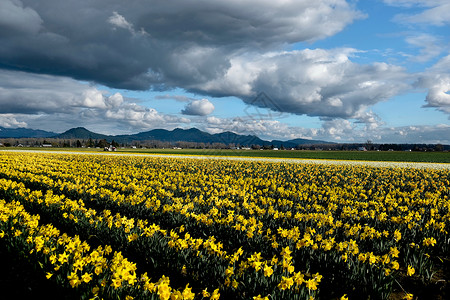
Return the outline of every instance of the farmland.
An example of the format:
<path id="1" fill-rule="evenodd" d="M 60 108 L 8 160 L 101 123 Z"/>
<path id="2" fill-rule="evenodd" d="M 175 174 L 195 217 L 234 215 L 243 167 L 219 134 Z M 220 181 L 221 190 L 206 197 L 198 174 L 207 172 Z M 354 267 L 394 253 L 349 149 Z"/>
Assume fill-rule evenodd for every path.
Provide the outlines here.
<path id="1" fill-rule="evenodd" d="M 423 162 L 450 163 L 450 152 L 434 152 L 380 151 L 323 151 L 301 150 L 282 150 L 278 151 L 270 150 L 239 150 L 217 149 L 125 149 L 118 151 L 129 153 L 143 153 L 166 154 L 197 155 L 207 156 L 244 157 L 284 158 L 305 159 L 351 160 L 376 161 L 391 161 L 414 162 Z"/>
<path id="2" fill-rule="evenodd" d="M 278 151 L 272 150 L 211 149 L 179 149 L 141 148 L 134 149 L 130 148 L 119 148 L 116 153 L 139 154 L 149 154 L 202 156 L 209 157 L 213 156 L 228 157 L 274 158 L 293 159 L 315 159 L 338 160 L 367 161 L 384 161 L 407 162 L 444 163 L 450 163 L 450 152 L 445 152 L 433 151 L 429 152 L 409 151 L 338 151 L 300 150 L 282 150 Z M 104 150 L 93 148 L 54 148 L 14 147 L 12 148 L 2 148 L 5 150 L 10 149 L 16 151 L 56 151 L 54 152 L 68 151 L 88 153 L 97 153 Z"/>
<path id="3" fill-rule="evenodd" d="M 63 291 L 69 291 L 79 298 L 134 299 L 364 299 L 396 299 L 432 296 L 436 298 L 448 296 L 450 237 L 450 169 L 423 169 L 275 162 L 108 155 L 88 155 L 48 153 L 26 153 L 1 151 L 0 156 L 0 244 L 7 255 L 34 266 L 30 271 L 36 279 L 51 282 Z"/>

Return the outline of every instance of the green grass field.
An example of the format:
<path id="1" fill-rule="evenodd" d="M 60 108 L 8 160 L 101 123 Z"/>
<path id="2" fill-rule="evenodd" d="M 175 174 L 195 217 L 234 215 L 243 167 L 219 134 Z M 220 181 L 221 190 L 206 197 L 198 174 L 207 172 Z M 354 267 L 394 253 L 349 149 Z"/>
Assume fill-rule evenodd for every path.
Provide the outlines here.
<path id="1" fill-rule="evenodd" d="M 119 149 L 118 152 L 149 153 L 170 154 L 193 155 L 205 155 L 228 156 L 257 157 L 282 158 L 326 159 L 345 160 L 385 161 L 423 162 L 450 163 L 450 152 L 414 152 L 392 151 L 322 151 L 290 150 L 280 150 L 276 151 L 270 150 L 226 150 L 204 149 Z"/>

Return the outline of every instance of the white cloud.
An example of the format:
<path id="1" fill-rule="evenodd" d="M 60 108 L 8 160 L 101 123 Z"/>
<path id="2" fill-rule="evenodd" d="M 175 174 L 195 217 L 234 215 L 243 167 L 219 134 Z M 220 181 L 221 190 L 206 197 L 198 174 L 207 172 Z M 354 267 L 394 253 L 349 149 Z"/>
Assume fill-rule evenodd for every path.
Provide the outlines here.
<path id="1" fill-rule="evenodd" d="M 112 108 L 119 107 L 124 101 L 124 100 L 123 96 L 119 93 L 118 93 L 113 94 L 113 95 L 106 98 L 105 101 L 106 106 Z"/>
<path id="2" fill-rule="evenodd" d="M 171 99 L 180 102 L 187 102 L 196 100 L 196 99 L 188 97 L 184 95 L 174 95 L 167 94 L 163 95 L 159 95 L 155 96 L 155 99 L 159 100 L 164 99 Z"/>
<path id="3" fill-rule="evenodd" d="M 407 143 L 442 144 L 450 144 L 450 138 L 448 134 L 450 130 L 450 125 L 446 124 L 438 124 L 440 125 L 428 126 L 408 126 L 393 128 L 385 128 L 379 131 L 381 136 L 380 140 L 385 143 Z"/>
<path id="4" fill-rule="evenodd" d="M 444 26 L 450 24 L 450 18 L 448 12 L 450 9 L 450 2 L 439 6 L 428 9 L 419 14 L 413 15 L 400 15 L 396 18 L 402 22 L 413 23 L 422 23 L 429 24 L 437 26 Z"/>
<path id="5" fill-rule="evenodd" d="M 120 15 L 117 11 L 113 11 L 113 15 L 109 17 L 107 21 L 115 27 L 112 28 L 116 29 L 118 26 L 118 28 L 122 28 L 128 30 L 132 35 L 136 35 L 137 34 L 135 30 L 133 25 L 126 20 L 124 16 Z M 138 34 L 147 35 L 147 34 L 143 28 L 142 27 Z"/>
<path id="6" fill-rule="evenodd" d="M 15 115 L 11 114 L 0 114 L 0 127 L 11 128 L 23 127 L 27 127 L 27 123 L 22 121 L 19 121 L 17 120 Z"/>
<path id="7" fill-rule="evenodd" d="M 106 110 L 103 115 L 106 122 L 115 122 L 142 131 L 149 129 L 175 127 L 181 123 L 190 123 L 189 119 L 162 114 L 152 108 L 148 108 L 132 103 L 128 103 L 114 109 Z"/>
<path id="8" fill-rule="evenodd" d="M 433 66 L 426 71 L 422 75 L 419 79 L 417 84 L 419 87 L 429 89 L 426 97 L 426 107 L 434 107 L 443 112 L 450 115 L 450 54 L 440 60 Z"/>
<path id="9" fill-rule="evenodd" d="M 435 6 L 447 3 L 447 0 L 384 0 L 384 2 L 390 5 L 394 6 L 413 7 L 413 6 L 426 7 Z"/>
<path id="10" fill-rule="evenodd" d="M 263 55 L 255 54 L 251 56 L 247 54 L 233 58 L 229 69 L 222 77 L 213 79 L 196 87 L 199 91 L 224 96 L 230 93 L 239 97 L 249 104 L 268 108 L 278 111 L 312 116 L 342 118 L 355 118 L 369 106 L 389 98 L 409 88 L 410 76 L 400 67 L 383 63 L 374 63 L 370 65 L 360 65 L 352 62 L 351 57 L 357 50 L 344 48 L 329 50 L 320 49 L 285 52 L 273 52 Z M 256 97 L 259 92 L 264 92 L 270 101 L 258 101 Z"/>
<path id="11" fill-rule="evenodd" d="M 228 118 L 208 117 L 203 129 L 211 133 L 219 133 L 225 131 L 231 131 L 240 134 L 245 134 L 256 135 L 261 138 L 267 140 L 277 139 L 280 140 L 287 140 L 299 138 L 339 142 L 348 142 L 363 143 L 370 139 L 375 143 L 399 143 L 450 144 L 450 137 L 448 133 L 450 129 L 450 125 L 444 124 L 429 126 L 413 126 L 389 127 L 375 120 L 373 122 L 378 122 L 377 126 L 363 125 L 358 121 L 354 121 L 342 119 L 336 119 L 323 121 L 321 128 L 307 128 L 292 126 L 277 120 L 259 120 L 235 117 L 236 118 Z M 368 118 L 377 119 L 374 115 L 369 114 Z"/>
<path id="12" fill-rule="evenodd" d="M 385 124 L 378 115 L 371 111 L 363 111 L 354 117 L 356 118 L 358 123 L 364 124 L 366 130 L 373 130 L 378 128 L 381 126 L 385 125 Z"/>
<path id="13" fill-rule="evenodd" d="M 124 101 L 123 97 L 120 93 L 116 93 L 110 96 L 105 96 L 105 92 L 92 87 L 83 91 L 81 101 L 79 105 L 80 107 L 89 108 L 96 108 L 100 109 L 113 108 L 120 106 Z"/>
<path id="14" fill-rule="evenodd" d="M 183 110 L 182 111 L 183 114 L 188 115 L 194 115 L 203 116 L 211 114 L 214 110 L 214 105 L 207 99 L 202 99 L 200 100 L 195 100 L 187 104 Z"/>
<path id="15" fill-rule="evenodd" d="M 340 141 L 345 141 L 345 139 L 349 136 L 354 135 L 355 127 L 353 123 L 348 120 L 340 119 L 335 119 L 333 120 L 327 121 L 323 123 L 321 131 L 322 131 L 324 135 L 333 137 L 335 140 Z"/>
<path id="16" fill-rule="evenodd" d="M 112 17 L 111 15 L 108 19 L 108 22 L 113 25 L 122 28 L 127 29 L 131 32 L 134 32 L 133 26 L 121 15 L 115 11 L 114 10 Z"/>
<path id="17" fill-rule="evenodd" d="M 429 91 L 426 98 L 428 108 L 429 107 L 435 107 L 444 112 L 450 115 L 450 76 L 449 75 L 445 76 L 438 76 L 432 79 L 430 78 L 432 82 L 426 81 L 425 84 L 429 84 Z"/>
<path id="18" fill-rule="evenodd" d="M 21 72 L 0 70 L 0 105 L 1 109 L 0 122 L 5 127 L 14 127 L 21 126 L 56 131 L 82 125 L 95 124 L 106 130 L 108 134 L 120 131 L 134 132 L 157 127 L 175 127 L 179 124 L 190 123 L 189 119 L 172 116 L 160 113 L 153 109 L 139 105 L 130 99 L 125 99 L 119 92 L 109 96 L 106 91 L 99 90 L 95 87 L 84 84 L 69 78 L 46 75 L 40 75 Z"/>
<path id="19" fill-rule="evenodd" d="M 92 108 L 106 108 L 106 107 L 102 93 L 98 90 L 94 88 L 90 88 L 82 92 L 83 98 L 83 100 L 81 104 L 83 107 Z"/>
<path id="20" fill-rule="evenodd" d="M 205 130 L 211 133 L 220 133 L 226 131 L 230 131 L 238 134 L 251 135 L 255 135 L 262 138 L 287 137 L 284 135 L 289 132 L 288 125 L 281 122 L 277 120 L 262 120 L 245 117 L 221 118 L 211 116 L 206 118 L 206 124 L 203 124 Z"/>
<path id="21" fill-rule="evenodd" d="M 422 34 L 414 36 L 410 36 L 406 38 L 406 42 L 412 46 L 420 48 L 420 54 L 412 58 L 415 61 L 422 62 L 426 62 L 440 55 L 444 49 L 437 37 L 427 34 Z"/>
<path id="22" fill-rule="evenodd" d="M 446 0 L 384 0 L 384 2 L 390 5 L 397 6 L 403 6 L 408 8 L 415 7 L 419 7 L 423 8 L 423 11 L 417 14 L 399 14 L 394 18 L 398 21 L 401 22 L 417 24 L 428 24 L 436 26 L 444 26 L 450 24 L 450 16 L 448 12 L 450 11 L 450 3 Z"/>

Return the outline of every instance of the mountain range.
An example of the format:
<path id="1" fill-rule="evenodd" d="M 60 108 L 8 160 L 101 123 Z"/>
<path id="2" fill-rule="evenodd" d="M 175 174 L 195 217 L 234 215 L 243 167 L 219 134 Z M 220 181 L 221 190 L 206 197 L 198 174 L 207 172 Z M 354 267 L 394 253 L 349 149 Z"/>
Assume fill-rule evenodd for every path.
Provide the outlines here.
<path id="1" fill-rule="evenodd" d="M 93 132 L 82 127 L 72 128 L 63 133 L 59 134 L 52 132 L 22 128 L 8 128 L 0 127 L 0 138 L 48 138 L 71 139 L 87 140 L 88 139 L 98 140 L 105 139 L 109 142 L 113 140 L 119 143 L 130 143 L 134 141 L 144 141 L 149 140 L 167 142 L 180 142 L 213 143 L 233 144 L 244 146 L 258 145 L 262 146 L 267 145 L 272 145 L 275 147 L 279 147 L 283 146 L 289 148 L 299 145 L 314 144 L 333 144 L 327 141 L 303 139 L 299 138 L 286 141 L 276 140 L 269 141 L 261 139 L 254 135 L 241 135 L 229 131 L 215 134 L 208 133 L 195 128 L 187 129 L 183 129 L 177 128 L 171 131 L 163 129 L 156 129 L 135 134 L 123 135 L 106 135 Z"/>
<path id="2" fill-rule="evenodd" d="M 42 130 L 37 130 L 25 128 L 9 128 L 1 127 L 0 125 L 0 138 L 48 138 L 53 137 L 58 134 L 51 132 L 50 132 Z"/>

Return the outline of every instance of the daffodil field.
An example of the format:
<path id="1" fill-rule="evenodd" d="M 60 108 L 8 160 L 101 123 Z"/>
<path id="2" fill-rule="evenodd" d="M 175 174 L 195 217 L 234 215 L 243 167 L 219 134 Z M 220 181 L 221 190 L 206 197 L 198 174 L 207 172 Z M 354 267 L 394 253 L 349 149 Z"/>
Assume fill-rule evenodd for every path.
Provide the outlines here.
<path id="1" fill-rule="evenodd" d="M 0 156 L 0 242 L 11 253 L 16 253 L 37 266 L 36 275 L 71 289 L 84 299 L 350 299 L 388 299 L 394 290 L 401 290 L 405 299 L 413 299 L 412 291 L 403 286 L 404 279 L 413 278 L 425 286 L 444 268 L 450 254 L 450 170 L 399 168 L 377 168 L 364 166 L 297 164 L 249 161 L 211 160 L 100 155 L 25 153 L 1 151 Z"/>

